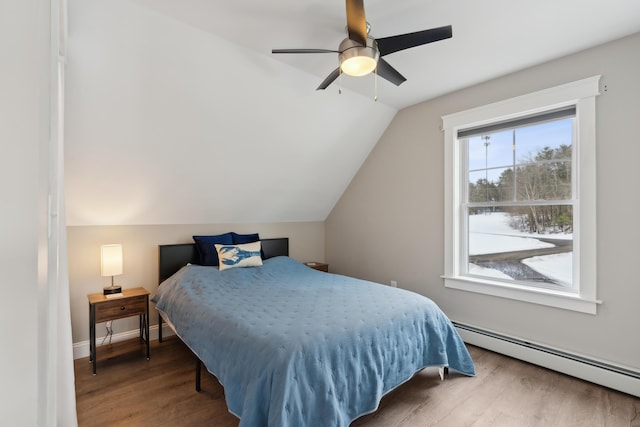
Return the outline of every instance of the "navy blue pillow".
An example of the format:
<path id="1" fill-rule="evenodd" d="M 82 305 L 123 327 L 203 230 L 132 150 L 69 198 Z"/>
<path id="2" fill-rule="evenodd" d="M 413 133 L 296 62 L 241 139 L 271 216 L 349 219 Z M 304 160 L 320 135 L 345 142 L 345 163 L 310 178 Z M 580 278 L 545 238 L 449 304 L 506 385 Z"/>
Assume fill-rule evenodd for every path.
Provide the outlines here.
<path id="1" fill-rule="evenodd" d="M 229 245 L 234 244 L 232 233 L 226 233 L 224 234 L 209 236 L 193 236 L 200 259 L 200 265 L 207 266 L 219 266 L 219 260 L 217 252 L 214 245 L 217 244 Z"/>
<path id="2" fill-rule="evenodd" d="M 258 233 L 248 234 L 240 234 L 233 232 L 231 232 L 232 237 L 233 241 L 233 244 L 239 244 L 252 243 L 260 240 L 259 235 Z"/>
<path id="3" fill-rule="evenodd" d="M 234 232 L 230 232 L 233 238 L 233 245 L 251 243 L 255 242 L 260 241 L 259 233 L 243 234 L 239 234 Z M 261 259 L 265 259 L 264 249 L 261 249 Z"/>

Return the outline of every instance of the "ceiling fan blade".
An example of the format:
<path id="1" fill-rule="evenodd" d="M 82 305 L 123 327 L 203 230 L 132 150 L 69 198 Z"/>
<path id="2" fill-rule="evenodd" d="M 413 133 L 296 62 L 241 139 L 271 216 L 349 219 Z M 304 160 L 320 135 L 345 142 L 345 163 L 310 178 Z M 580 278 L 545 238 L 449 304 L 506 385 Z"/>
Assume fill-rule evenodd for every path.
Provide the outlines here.
<path id="1" fill-rule="evenodd" d="M 339 52 L 335 50 L 321 49 L 272 49 L 272 54 L 297 54 L 320 53 L 339 53 Z"/>
<path id="2" fill-rule="evenodd" d="M 363 0 L 346 0 L 346 11 L 348 35 L 350 39 L 363 45 L 366 45 L 367 33 L 367 26 L 364 7 Z"/>
<path id="3" fill-rule="evenodd" d="M 394 68 L 387 62 L 383 58 L 379 58 L 377 65 L 377 74 L 381 77 L 398 86 L 407 80 L 403 75 L 402 75 Z"/>
<path id="4" fill-rule="evenodd" d="M 323 90 L 327 88 L 340 74 L 340 68 L 338 67 L 330 74 L 325 79 L 318 87 L 316 90 Z"/>
<path id="5" fill-rule="evenodd" d="M 440 27 L 416 32 L 382 38 L 376 39 L 380 56 L 387 55 L 402 50 L 438 41 L 452 37 L 452 26 L 448 26 Z"/>

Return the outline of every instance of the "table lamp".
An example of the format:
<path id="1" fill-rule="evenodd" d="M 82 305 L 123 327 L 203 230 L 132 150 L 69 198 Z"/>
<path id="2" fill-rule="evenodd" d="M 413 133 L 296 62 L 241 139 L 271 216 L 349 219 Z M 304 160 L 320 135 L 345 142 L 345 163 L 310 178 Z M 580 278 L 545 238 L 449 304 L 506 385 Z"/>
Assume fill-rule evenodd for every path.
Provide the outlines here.
<path id="1" fill-rule="evenodd" d="M 103 294 L 105 295 L 121 293 L 122 287 L 118 285 L 114 285 L 114 276 L 123 274 L 123 262 L 122 245 L 120 244 L 101 245 L 101 276 L 111 276 L 111 286 L 103 287 Z"/>

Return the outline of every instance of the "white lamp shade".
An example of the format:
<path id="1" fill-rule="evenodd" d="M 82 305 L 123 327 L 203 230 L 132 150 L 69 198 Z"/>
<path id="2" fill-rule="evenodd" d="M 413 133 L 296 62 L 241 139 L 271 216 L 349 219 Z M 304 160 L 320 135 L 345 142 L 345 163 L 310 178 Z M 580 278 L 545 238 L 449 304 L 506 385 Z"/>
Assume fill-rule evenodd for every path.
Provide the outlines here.
<path id="1" fill-rule="evenodd" d="M 101 276 L 112 276 L 121 275 L 123 272 L 123 258 L 122 245 L 120 244 L 101 245 Z"/>

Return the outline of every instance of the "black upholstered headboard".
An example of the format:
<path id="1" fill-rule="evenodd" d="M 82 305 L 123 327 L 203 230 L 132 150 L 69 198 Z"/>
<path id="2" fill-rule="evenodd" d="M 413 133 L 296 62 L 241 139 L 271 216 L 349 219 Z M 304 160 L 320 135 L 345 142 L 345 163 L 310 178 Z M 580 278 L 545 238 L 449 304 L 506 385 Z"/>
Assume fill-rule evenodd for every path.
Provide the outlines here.
<path id="1" fill-rule="evenodd" d="M 159 283 L 161 283 L 172 275 L 185 265 L 189 263 L 194 264 L 199 264 L 199 256 L 196 247 L 194 243 L 181 244 L 159 245 Z M 261 245 L 265 260 L 277 256 L 289 256 L 289 238 L 273 238 L 271 239 L 261 239 Z"/>

